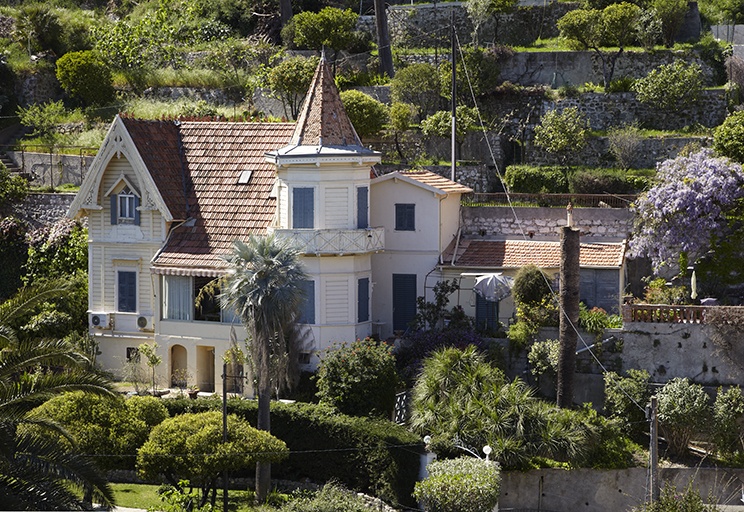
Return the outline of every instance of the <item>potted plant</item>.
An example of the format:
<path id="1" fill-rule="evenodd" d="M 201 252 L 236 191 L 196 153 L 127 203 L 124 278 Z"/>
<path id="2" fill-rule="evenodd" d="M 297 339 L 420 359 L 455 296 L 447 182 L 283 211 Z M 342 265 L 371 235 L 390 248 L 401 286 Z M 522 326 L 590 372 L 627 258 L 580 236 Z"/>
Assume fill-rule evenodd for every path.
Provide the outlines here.
<path id="1" fill-rule="evenodd" d="M 194 385 L 188 386 L 187 393 L 190 399 L 196 399 L 198 395 L 199 390 L 198 386 Z"/>

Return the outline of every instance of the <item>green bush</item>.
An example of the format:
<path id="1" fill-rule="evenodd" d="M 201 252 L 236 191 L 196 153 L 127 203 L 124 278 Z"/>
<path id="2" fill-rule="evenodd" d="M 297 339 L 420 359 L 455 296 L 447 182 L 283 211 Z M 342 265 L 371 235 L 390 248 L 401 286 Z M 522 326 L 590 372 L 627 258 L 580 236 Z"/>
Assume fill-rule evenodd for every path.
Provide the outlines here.
<path id="1" fill-rule="evenodd" d="M 317 374 L 318 395 L 320 402 L 330 406 L 345 414 L 357 416 L 377 416 L 390 417 L 394 408 L 397 379 L 395 360 L 391 347 L 383 342 L 376 342 L 369 338 L 332 346 L 321 359 Z"/>
<path id="2" fill-rule="evenodd" d="M 345 416 L 326 406 L 300 403 L 288 404 L 273 402 L 271 406 L 271 431 L 273 436 L 286 441 L 291 456 L 280 464 L 272 465 L 272 477 L 297 481 L 307 478 L 317 482 L 324 482 L 335 479 L 348 487 L 380 497 L 389 502 L 412 506 L 411 494 L 417 476 L 422 445 L 420 438 L 403 427 L 386 420 Z M 171 415 L 221 409 L 221 401 L 201 399 L 197 400 L 177 399 L 164 401 Z M 257 402 L 233 399 L 227 401 L 228 412 L 248 420 L 253 426 L 257 422 Z"/>
<path id="3" fill-rule="evenodd" d="M 736 452 L 744 453 L 744 437 L 739 422 L 744 414 L 744 399 L 740 388 L 736 386 L 725 391 L 719 386 L 713 408 L 713 431 L 712 440 L 719 455 L 730 456 Z"/>
<path id="4" fill-rule="evenodd" d="M 151 481 L 162 478 L 175 487 L 181 479 L 188 479 L 192 485 L 202 489 L 202 507 L 209 493 L 216 485 L 217 477 L 224 470 L 232 472 L 253 467 L 258 462 L 277 463 L 287 457 L 287 445 L 270 434 L 250 426 L 248 422 L 232 414 L 227 416 L 227 443 L 223 442 L 223 424 L 222 415 L 218 410 L 202 413 L 184 414 L 164 420 L 151 431 L 149 438 L 137 452 L 137 469 L 140 476 Z"/>
<path id="5" fill-rule="evenodd" d="M 620 377 L 616 372 L 606 372 L 604 376 L 605 412 L 612 418 L 621 422 L 621 427 L 623 432 L 635 439 L 640 439 L 643 433 L 649 428 L 645 416 L 645 408 L 649 401 L 651 394 L 649 384 L 650 374 L 644 370 L 628 369 L 626 377 Z"/>
<path id="6" fill-rule="evenodd" d="M 63 426 L 72 435 L 80 452 L 96 455 L 96 462 L 101 469 L 135 469 L 135 453 L 147 440 L 152 429 L 166 419 L 168 415 L 162 401 L 153 397 L 138 397 L 109 399 L 79 392 L 58 395 L 38 408 L 38 412 Z"/>
<path id="7" fill-rule="evenodd" d="M 0 207 L 9 204 L 16 203 L 25 199 L 28 193 L 28 184 L 26 180 L 19 176 L 13 176 L 8 170 L 2 162 L 0 162 Z"/>
<path id="8" fill-rule="evenodd" d="M 550 283 L 550 279 L 547 276 L 540 268 L 533 264 L 529 264 L 520 268 L 515 276 L 512 291 L 512 295 L 515 302 L 530 305 L 538 305 L 543 303 L 545 299 L 552 296 Z"/>
<path id="9" fill-rule="evenodd" d="M 667 479 L 658 499 L 652 502 L 648 502 L 639 508 L 633 508 L 633 512 L 668 512 L 672 511 L 689 512 L 716 512 L 720 510 L 715 504 L 705 504 L 702 499 L 698 489 L 692 487 L 693 482 L 692 478 L 683 492 L 678 491 L 676 486 Z"/>
<path id="10" fill-rule="evenodd" d="M 97 105 L 106 105 L 114 99 L 115 95 L 110 68 L 98 58 L 97 54 L 92 51 L 84 51 L 80 52 L 70 52 L 61 57 L 57 62 L 57 70 L 56 75 L 62 86 L 68 94 L 81 100 L 88 106 Z"/>
<path id="11" fill-rule="evenodd" d="M 369 512 L 366 502 L 354 492 L 334 483 L 326 483 L 318 492 L 308 496 L 304 496 L 294 499 L 280 509 L 283 512 Z"/>
<path id="12" fill-rule="evenodd" d="M 397 71 L 390 83 L 391 98 L 393 102 L 413 104 L 417 109 L 420 121 L 432 114 L 437 110 L 439 99 L 439 84 L 437 71 L 432 65 L 425 63 L 412 64 Z"/>
<path id="13" fill-rule="evenodd" d="M 588 124 L 583 114 L 575 107 L 567 107 L 562 112 L 555 109 L 548 112 L 542 116 L 540 123 L 535 128 L 534 144 L 541 147 L 547 152 L 557 154 L 565 165 L 571 156 L 581 152 L 585 144 L 589 133 Z"/>
<path id="14" fill-rule="evenodd" d="M 716 128 L 714 134 L 714 149 L 720 154 L 740 163 L 744 163 L 744 111 L 737 111 L 728 116 L 721 125 Z"/>
<path id="15" fill-rule="evenodd" d="M 638 155 L 638 150 L 641 143 L 641 129 L 634 123 L 610 128 L 608 135 L 609 149 L 612 154 L 616 159 L 621 168 L 624 170 L 631 168 Z"/>
<path id="16" fill-rule="evenodd" d="M 63 219 L 52 225 L 40 228 L 30 233 L 27 238 L 28 246 L 28 260 L 26 266 L 26 274 L 23 278 L 24 283 L 28 285 L 39 279 L 47 279 L 80 274 L 87 274 L 88 262 L 87 229 L 78 221 L 69 219 Z"/>
<path id="17" fill-rule="evenodd" d="M 665 384 L 663 388 L 657 393 L 658 407 L 658 416 L 660 427 L 669 444 L 669 449 L 674 455 L 683 456 L 687 453 L 688 445 L 694 434 L 698 433 L 710 421 L 709 399 L 702 386 L 690 383 L 688 379 L 675 378 Z"/>
<path id="18" fill-rule="evenodd" d="M 388 118 L 387 108 L 381 103 L 370 96 L 358 90 L 348 90 L 340 93 L 341 100 L 352 124 L 360 138 L 377 134 L 381 131 Z"/>
<path id="19" fill-rule="evenodd" d="M 298 116 L 305 95 L 311 83 L 318 62 L 316 58 L 307 59 L 301 56 L 296 56 L 285 60 L 273 67 L 268 76 L 269 86 L 274 96 L 282 101 L 286 115 L 294 119 Z"/>
<path id="20" fill-rule="evenodd" d="M 461 457 L 456 459 L 434 461 L 427 466 L 429 475 L 425 480 L 416 483 L 414 495 L 421 503 L 426 512 L 491 512 L 498 503 L 500 488 L 500 472 L 498 463 L 484 461 L 469 457 Z"/>
<path id="21" fill-rule="evenodd" d="M 43 136 L 47 136 L 55 127 L 58 123 L 62 122 L 64 116 L 66 112 L 62 100 L 55 102 L 50 102 L 40 105 L 36 103 L 32 104 L 25 108 L 19 107 L 16 113 L 19 116 L 21 124 L 33 130 L 31 137 Z"/>
<path id="22" fill-rule="evenodd" d="M 699 98 L 703 88 L 702 77 L 702 70 L 699 64 L 694 62 L 690 63 L 677 59 L 673 63 L 660 66 L 650 71 L 646 76 L 635 81 L 633 87 L 638 100 L 659 110 L 672 111 L 695 103 Z"/>
<path id="23" fill-rule="evenodd" d="M 568 193 L 569 189 L 568 182 L 568 168 L 560 166 L 538 167 L 527 165 L 511 165 L 506 168 L 505 179 L 506 184 L 511 192 L 518 193 L 530 193 L 534 194 L 545 193 Z"/>
<path id="24" fill-rule="evenodd" d="M 651 0 L 650 5 L 655 10 L 658 18 L 661 22 L 662 30 L 662 37 L 664 44 L 667 48 L 671 48 L 674 44 L 675 37 L 683 21 L 688 10 L 688 4 L 686 0 Z"/>
<path id="25" fill-rule="evenodd" d="M 528 355 L 528 361 L 531 367 L 531 373 L 538 378 L 545 374 L 552 379 L 557 375 L 560 346 L 559 340 L 549 340 L 534 343 L 530 348 Z"/>
<path id="26" fill-rule="evenodd" d="M 573 173 L 569 178 L 569 188 L 571 193 L 582 194 L 626 194 L 634 192 L 633 188 L 622 171 L 611 169 L 594 169 L 588 170 L 580 169 Z"/>

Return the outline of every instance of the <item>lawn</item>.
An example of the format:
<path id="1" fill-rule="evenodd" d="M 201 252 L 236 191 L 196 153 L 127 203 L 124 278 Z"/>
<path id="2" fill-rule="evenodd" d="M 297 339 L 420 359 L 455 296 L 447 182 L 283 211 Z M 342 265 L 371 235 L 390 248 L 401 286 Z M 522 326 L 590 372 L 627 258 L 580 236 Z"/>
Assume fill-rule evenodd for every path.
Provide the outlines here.
<path id="1" fill-rule="evenodd" d="M 111 485 L 114 490 L 117 507 L 121 507 L 145 509 L 163 510 L 164 508 L 157 492 L 159 485 L 115 483 Z M 253 491 L 230 490 L 228 494 L 228 511 L 233 512 L 241 512 L 245 511 L 256 512 L 272 512 L 277 510 L 267 505 L 257 507 L 253 507 Z M 216 494 L 216 508 L 222 509 L 223 492 L 220 488 Z M 286 501 L 286 496 L 275 492 L 270 495 L 270 500 L 281 502 Z"/>

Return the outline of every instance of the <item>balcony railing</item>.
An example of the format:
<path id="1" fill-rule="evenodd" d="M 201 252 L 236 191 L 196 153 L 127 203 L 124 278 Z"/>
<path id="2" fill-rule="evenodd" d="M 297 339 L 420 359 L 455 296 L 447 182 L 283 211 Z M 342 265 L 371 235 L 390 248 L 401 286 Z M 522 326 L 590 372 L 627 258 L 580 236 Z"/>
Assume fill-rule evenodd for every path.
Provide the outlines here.
<path id="1" fill-rule="evenodd" d="M 701 324 L 705 323 L 705 311 L 710 308 L 704 306 L 682 305 L 655 305 L 633 304 L 633 305 L 623 305 L 623 322 L 672 323 L 694 323 Z"/>
<path id="2" fill-rule="evenodd" d="M 384 250 L 384 227 L 345 230 L 341 229 L 323 229 L 319 230 L 305 229 L 292 230 L 286 229 L 273 229 L 277 237 L 289 239 L 301 248 L 302 252 L 306 254 L 334 254 L 338 255 L 351 254 L 360 254 Z"/>

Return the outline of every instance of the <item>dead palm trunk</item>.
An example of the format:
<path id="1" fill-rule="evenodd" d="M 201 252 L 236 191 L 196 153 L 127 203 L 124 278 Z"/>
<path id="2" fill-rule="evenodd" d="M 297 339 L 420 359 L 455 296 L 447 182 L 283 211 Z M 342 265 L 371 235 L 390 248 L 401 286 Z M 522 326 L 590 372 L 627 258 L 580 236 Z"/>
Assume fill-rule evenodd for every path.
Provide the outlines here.
<path id="1" fill-rule="evenodd" d="M 570 408 L 573 403 L 573 392 L 576 355 L 577 331 L 579 316 L 580 288 L 580 262 L 579 258 L 580 246 L 580 232 L 569 225 L 561 228 L 560 243 L 561 254 L 560 259 L 560 319 L 559 334 L 560 346 L 557 381 L 557 405 L 561 408 Z"/>

